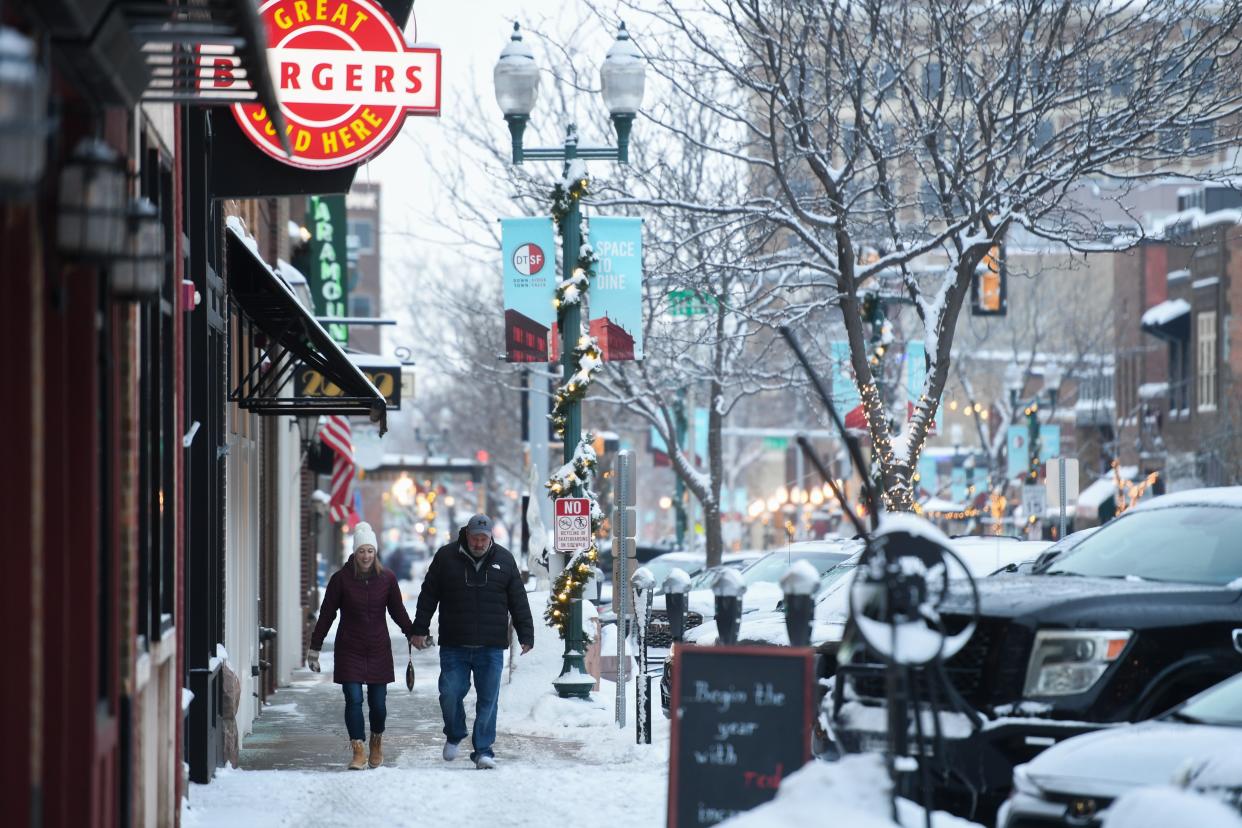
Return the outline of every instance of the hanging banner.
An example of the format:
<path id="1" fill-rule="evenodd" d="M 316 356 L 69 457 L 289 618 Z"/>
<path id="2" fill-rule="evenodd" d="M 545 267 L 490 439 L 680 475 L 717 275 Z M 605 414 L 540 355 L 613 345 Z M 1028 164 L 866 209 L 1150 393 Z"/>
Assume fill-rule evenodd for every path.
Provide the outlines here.
<path id="1" fill-rule="evenodd" d="M 1026 474 L 1029 467 L 1029 427 L 1025 423 L 1008 426 L 1007 437 L 1007 477 L 1011 479 Z M 1044 462 L 1060 454 L 1060 426 L 1043 424 L 1040 428 L 1040 461 Z"/>
<path id="2" fill-rule="evenodd" d="M 258 9 L 268 35 L 267 50 L 269 68 L 284 119 L 292 155 L 288 157 L 265 106 L 258 104 L 236 104 L 231 108 L 238 125 L 257 147 L 280 162 L 306 169 L 327 170 L 358 164 L 381 151 L 398 134 L 407 114 L 440 115 L 441 55 L 439 47 L 407 45 L 403 32 L 384 9 L 370 0 L 270 0 Z M 207 91 L 230 91 L 251 86 L 249 79 L 236 77 L 231 63 L 209 55 L 198 72 Z"/>
<path id="3" fill-rule="evenodd" d="M 319 317 L 348 317 L 347 233 L 345 196 L 341 195 L 311 196 L 309 200 L 306 226 L 310 229 L 311 237 L 308 247 L 307 275 L 312 297 L 315 315 Z M 325 323 L 325 328 L 333 340 L 341 344 L 347 344 L 349 331 L 348 326 L 336 323 Z"/>
<path id="4" fill-rule="evenodd" d="M 556 310 L 553 304 L 557 282 L 554 227 L 551 217 L 502 219 L 503 296 L 505 320 L 506 360 L 510 362 L 549 362 L 551 331 L 556 319 Z"/>
<path id="5" fill-rule="evenodd" d="M 589 240 L 597 258 L 596 275 L 588 292 L 589 334 L 596 338 L 605 361 L 642 360 L 642 254 L 641 237 L 642 219 L 630 217 L 594 217 L 589 220 Z"/>
<path id="6" fill-rule="evenodd" d="M 930 456 L 925 452 L 920 457 L 917 465 L 919 477 L 918 486 L 930 495 L 936 495 L 940 489 L 938 466 L 937 458 Z"/>
<path id="7" fill-rule="evenodd" d="M 693 433 L 695 458 L 693 462 L 698 463 L 707 457 L 708 434 L 709 428 L 709 413 L 707 408 L 695 408 L 693 415 Z M 654 425 L 650 427 L 650 446 L 652 451 L 667 455 L 669 453 L 667 443 Z M 687 444 L 682 446 L 683 451 L 689 450 L 688 439 Z"/>
<path id="8" fill-rule="evenodd" d="M 839 414 L 848 420 L 850 414 L 856 411 L 861 412 L 861 398 L 859 394 L 852 365 L 849 345 L 848 341 L 840 340 L 831 342 L 831 360 L 832 398 Z M 847 422 L 847 427 L 853 427 L 853 423 Z M 865 428 L 865 421 L 861 427 Z"/>
<path id="9" fill-rule="evenodd" d="M 927 375 L 926 350 L 924 341 L 910 341 L 906 346 L 904 357 L 906 365 L 905 375 L 906 379 L 907 419 L 913 418 L 914 407 L 922 394 Z M 929 429 L 928 434 L 935 434 L 941 429 L 943 414 L 941 407 L 937 406 L 935 415 Z"/>

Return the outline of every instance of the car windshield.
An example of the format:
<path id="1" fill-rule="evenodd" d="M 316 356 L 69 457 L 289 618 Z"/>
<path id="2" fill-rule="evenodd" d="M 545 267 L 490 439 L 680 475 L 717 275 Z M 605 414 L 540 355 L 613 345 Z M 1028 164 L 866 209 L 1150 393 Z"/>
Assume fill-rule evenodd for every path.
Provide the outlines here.
<path id="1" fill-rule="evenodd" d="M 710 568 L 703 571 L 693 577 L 690 584 L 692 590 L 710 588 L 721 572 L 730 567 L 725 565 Z"/>
<path id="2" fill-rule="evenodd" d="M 1124 516 L 1085 539 L 1048 565 L 1042 572 L 1046 575 L 1074 575 L 1118 578 L 1135 577 L 1149 580 L 1217 585 L 1225 585 L 1242 577 L 1242 551 L 1235 540 L 1242 535 L 1242 508 L 1186 505 L 1160 509 L 1140 510 Z"/>
<path id="3" fill-rule="evenodd" d="M 824 551 L 820 552 L 774 552 L 755 562 L 742 572 L 742 577 L 745 584 L 750 585 L 760 582 L 776 583 L 788 570 L 791 564 L 800 560 L 806 560 L 821 574 L 849 556 L 845 552 Z"/>
<path id="4" fill-rule="evenodd" d="M 1242 727 L 1242 674 L 1220 684 L 1191 699 L 1172 714 L 1174 718 L 1206 724 Z"/>
<path id="5" fill-rule="evenodd" d="M 823 596 L 831 586 L 853 570 L 857 565 L 856 561 L 850 561 L 835 565 L 821 576 L 816 592 L 817 598 Z"/>

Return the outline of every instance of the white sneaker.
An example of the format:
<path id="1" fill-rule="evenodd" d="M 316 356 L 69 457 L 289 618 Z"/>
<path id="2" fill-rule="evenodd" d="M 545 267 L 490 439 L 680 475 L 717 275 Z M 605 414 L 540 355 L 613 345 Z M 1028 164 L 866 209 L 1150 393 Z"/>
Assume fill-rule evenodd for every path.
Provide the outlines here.
<path id="1" fill-rule="evenodd" d="M 476 769 L 495 769 L 496 762 L 493 756 L 483 755 L 476 760 Z"/>
<path id="2" fill-rule="evenodd" d="M 452 761 L 457 758 L 459 750 L 459 745 L 450 742 L 446 742 L 442 751 L 442 756 L 445 761 Z"/>

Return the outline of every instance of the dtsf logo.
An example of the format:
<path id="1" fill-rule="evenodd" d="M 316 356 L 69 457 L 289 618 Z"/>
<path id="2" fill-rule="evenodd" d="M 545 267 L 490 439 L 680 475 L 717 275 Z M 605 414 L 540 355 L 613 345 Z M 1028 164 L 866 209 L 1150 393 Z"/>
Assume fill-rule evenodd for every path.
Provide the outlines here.
<path id="1" fill-rule="evenodd" d="M 400 29 L 386 12 L 370 0 L 269 0 L 258 9 L 268 32 L 269 67 L 285 120 L 293 157 L 287 157 L 265 106 L 254 104 L 235 104 L 232 111 L 241 128 L 261 150 L 282 162 L 308 169 L 333 169 L 356 164 L 379 152 L 396 136 L 407 114 L 440 115 L 441 52 L 437 47 L 408 46 Z M 199 73 L 208 89 L 222 90 L 247 81 L 235 77 L 234 64 L 203 56 L 212 71 Z"/>
<path id="2" fill-rule="evenodd" d="M 526 276 L 536 275 L 541 271 L 545 263 L 545 256 L 543 250 L 537 245 L 530 242 L 519 246 L 514 252 L 512 262 L 515 270 L 520 274 Z"/>

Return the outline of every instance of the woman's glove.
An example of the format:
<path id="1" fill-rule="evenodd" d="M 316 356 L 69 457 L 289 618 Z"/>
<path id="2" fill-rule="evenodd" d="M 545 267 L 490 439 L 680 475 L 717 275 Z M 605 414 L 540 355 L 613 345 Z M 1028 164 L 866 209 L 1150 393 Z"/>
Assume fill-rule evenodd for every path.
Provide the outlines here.
<path id="1" fill-rule="evenodd" d="M 319 651 L 312 649 L 308 651 L 307 658 L 307 665 L 312 672 L 319 673 L 321 670 L 319 660 Z"/>

